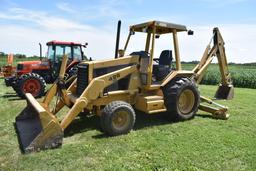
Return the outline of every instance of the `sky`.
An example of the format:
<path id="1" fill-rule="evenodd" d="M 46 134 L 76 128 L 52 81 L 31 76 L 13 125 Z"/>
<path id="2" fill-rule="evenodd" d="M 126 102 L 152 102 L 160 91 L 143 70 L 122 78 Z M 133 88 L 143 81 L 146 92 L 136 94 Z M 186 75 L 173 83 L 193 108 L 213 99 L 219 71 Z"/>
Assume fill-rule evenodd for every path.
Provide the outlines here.
<path id="1" fill-rule="evenodd" d="M 203 53 L 212 36 L 212 31 L 214 27 L 218 27 L 224 39 L 228 62 L 244 63 L 251 62 L 256 62 L 256 57 L 254 51 L 254 47 L 256 40 L 256 0 L 250 0 L 157 0 L 87 0 L 75 0 L 77 1 L 66 0 L 0 0 L 0 51 L 7 53 L 19 53 L 29 55 L 39 55 L 39 41 L 43 44 L 43 52 L 47 52 L 46 42 L 53 40 L 72 41 L 84 43 L 88 41 L 88 46 L 84 51 L 87 56 L 96 59 L 109 59 L 114 57 L 116 33 L 116 27 L 118 20 L 122 21 L 121 37 L 120 48 L 123 48 L 128 32 L 130 25 L 153 20 L 158 20 L 185 25 L 194 32 L 194 36 L 189 36 L 185 33 L 178 34 L 180 48 L 181 60 L 185 61 L 200 60 Z M 173 49 L 172 42 L 172 37 L 166 35 L 156 41 L 156 51 L 155 56 L 158 57 L 161 51 L 167 49 Z M 132 39 L 129 45 L 128 52 L 136 51 L 144 49 L 144 35 L 136 34 Z"/>

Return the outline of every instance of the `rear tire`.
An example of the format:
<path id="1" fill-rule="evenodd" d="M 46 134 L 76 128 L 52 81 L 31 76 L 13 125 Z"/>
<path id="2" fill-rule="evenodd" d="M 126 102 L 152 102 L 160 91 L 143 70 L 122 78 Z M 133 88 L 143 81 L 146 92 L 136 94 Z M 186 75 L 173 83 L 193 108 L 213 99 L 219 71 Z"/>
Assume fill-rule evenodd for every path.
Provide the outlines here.
<path id="1" fill-rule="evenodd" d="M 102 116 L 100 117 L 101 121 L 101 126 L 103 131 L 109 135 L 114 136 L 122 134 L 126 134 L 130 132 L 130 131 L 133 127 L 135 122 L 135 112 L 131 105 L 125 102 L 121 101 L 114 101 L 105 106 L 102 113 Z"/>
<path id="2" fill-rule="evenodd" d="M 23 98 L 25 97 L 25 93 L 30 93 L 36 98 L 38 98 L 44 95 L 45 90 L 46 86 L 46 83 L 44 79 L 39 75 L 35 73 L 29 73 L 21 76 L 17 81 L 15 86 L 13 87 L 16 92 L 17 93 L 19 97 Z"/>
<path id="3" fill-rule="evenodd" d="M 200 101 L 200 97 L 198 89 L 196 86 L 195 82 L 188 78 L 178 78 L 173 81 L 170 82 L 162 88 L 162 89 L 164 96 L 164 102 L 167 109 L 168 114 L 170 115 L 171 119 L 178 120 L 185 120 L 192 119 L 195 115 L 198 109 L 198 108 Z"/>

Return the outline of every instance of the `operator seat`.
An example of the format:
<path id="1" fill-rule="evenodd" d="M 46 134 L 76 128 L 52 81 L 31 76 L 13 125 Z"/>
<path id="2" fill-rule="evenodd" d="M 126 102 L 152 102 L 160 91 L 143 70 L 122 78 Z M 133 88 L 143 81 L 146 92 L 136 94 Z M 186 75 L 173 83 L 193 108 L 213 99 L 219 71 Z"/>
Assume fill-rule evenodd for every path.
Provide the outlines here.
<path id="1" fill-rule="evenodd" d="M 155 77 L 156 81 L 160 81 L 164 79 L 170 72 L 171 68 L 171 64 L 173 59 L 172 54 L 172 50 L 163 50 L 161 53 L 159 58 L 153 59 L 158 63 L 157 65 L 153 65 L 153 74 Z"/>
<path id="2" fill-rule="evenodd" d="M 147 84 L 148 72 L 148 65 L 149 67 L 150 58 L 149 53 L 145 51 L 137 51 L 130 54 L 131 55 L 138 55 L 140 59 L 140 75 L 142 84 L 145 85 Z"/>

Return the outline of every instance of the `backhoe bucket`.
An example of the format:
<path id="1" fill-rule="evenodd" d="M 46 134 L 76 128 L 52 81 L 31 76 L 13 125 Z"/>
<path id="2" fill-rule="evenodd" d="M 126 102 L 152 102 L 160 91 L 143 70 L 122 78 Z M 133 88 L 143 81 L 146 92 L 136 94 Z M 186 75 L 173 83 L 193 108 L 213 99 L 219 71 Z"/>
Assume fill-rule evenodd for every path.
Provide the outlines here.
<path id="1" fill-rule="evenodd" d="M 27 153 L 35 151 L 39 151 L 43 149 L 56 148 L 62 144 L 63 135 L 63 131 L 61 127 L 58 120 L 48 109 L 38 102 L 35 99 L 30 93 L 26 94 L 27 102 L 27 106 L 16 118 L 15 126 L 21 150 L 25 153 Z"/>
<path id="2" fill-rule="evenodd" d="M 218 89 L 215 94 L 215 98 L 218 99 L 224 99 L 228 100 L 233 99 L 234 95 L 234 89 L 233 85 L 219 85 Z"/>

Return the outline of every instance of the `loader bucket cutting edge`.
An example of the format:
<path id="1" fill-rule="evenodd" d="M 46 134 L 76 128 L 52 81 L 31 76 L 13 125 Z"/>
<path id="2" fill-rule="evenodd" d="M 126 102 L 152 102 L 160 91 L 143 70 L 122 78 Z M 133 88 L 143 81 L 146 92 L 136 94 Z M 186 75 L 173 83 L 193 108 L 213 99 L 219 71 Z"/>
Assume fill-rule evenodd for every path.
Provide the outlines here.
<path id="1" fill-rule="evenodd" d="M 234 95 L 234 89 L 233 85 L 219 85 L 219 86 L 215 94 L 215 98 L 218 99 L 224 99 L 228 100 L 233 99 Z"/>
<path id="2" fill-rule="evenodd" d="M 26 94 L 27 101 L 27 105 L 25 109 L 16 117 L 15 122 L 15 126 L 20 146 L 22 152 L 27 153 L 35 151 L 39 151 L 43 149 L 56 148 L 62 144 L 63 136 L 63 131 L 61 127 L 57 118 L 47 110 L 42 107 L 35 99 L 30 93 Z"/>

